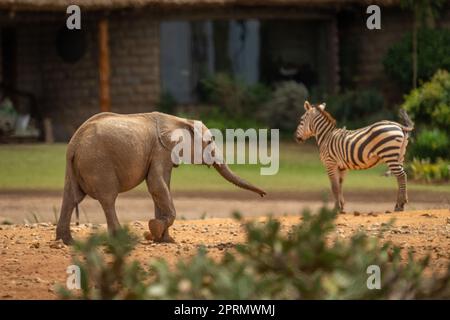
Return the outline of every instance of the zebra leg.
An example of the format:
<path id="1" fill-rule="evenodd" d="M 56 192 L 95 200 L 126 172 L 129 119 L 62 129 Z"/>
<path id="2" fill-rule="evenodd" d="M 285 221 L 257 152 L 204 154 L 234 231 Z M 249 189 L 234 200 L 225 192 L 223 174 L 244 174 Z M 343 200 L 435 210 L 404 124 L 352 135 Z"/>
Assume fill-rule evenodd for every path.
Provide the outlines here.
<path id="1" fill-rule="evenodd" d="M 407 176 L 404 169 L 402 164 L 398 163 L 390 163 L 388 166 L 393 175 L 395 175 L 397 179 L 398 187 L 397 202 L 394 210 L 397 211 L 403 211 L 404 209 L 404 205 L 408 202 L 407 193 L 406 183 L 407 181 Z"/>
<path id="2" fill-rule="evenodd" d="M 343 213 L 345 202 L 343 192 L 343 182 L 347 171 L 344 169 L 339 169 L 339 203 L 340 209 Z"/>
<path id="3" fill-rule="evenodd" d="M 328 167 L 327 170 L 328 175 L 330 180 L 332 192 L 335 200 L 335 209 L 340 211 L 338 212 L 343 212 L 343 206 L 341 206 L 340 197 L 341 191 L 339 179 L 339 173 L 337 167 Z"/>

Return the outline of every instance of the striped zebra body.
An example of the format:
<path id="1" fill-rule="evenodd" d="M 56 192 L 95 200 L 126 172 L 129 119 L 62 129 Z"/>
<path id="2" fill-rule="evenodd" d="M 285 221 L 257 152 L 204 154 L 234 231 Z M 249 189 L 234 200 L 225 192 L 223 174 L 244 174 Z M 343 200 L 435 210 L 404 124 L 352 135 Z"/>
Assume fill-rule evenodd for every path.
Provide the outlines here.
<path id="1" fill-rule="evenodd" d="M 325 110 L 325 104 L 313 107 L 306 102 L 305 106 L 306 112 L 302 117 L 296 132 L 296 139 L 301 142 L 314 135 L 319 147 L 321 161 L 326 167 L 336 201 L 336 206 L 343 212 L 344 204 L 342 185 L 346 171 L 367 169 L 384 162 L 398 179 L 398 193 L 396 210 L 403 210 L 404 205 L 407 201 L 406 188 L 406 175 L 403 164 L 409 133 L 414 128 L 406 113 L 401 113 L 408 125 L 404 126 L 392 121 L 380 121 L 366 127 L 355 130 L 336 128 L 336 122 Z"/>

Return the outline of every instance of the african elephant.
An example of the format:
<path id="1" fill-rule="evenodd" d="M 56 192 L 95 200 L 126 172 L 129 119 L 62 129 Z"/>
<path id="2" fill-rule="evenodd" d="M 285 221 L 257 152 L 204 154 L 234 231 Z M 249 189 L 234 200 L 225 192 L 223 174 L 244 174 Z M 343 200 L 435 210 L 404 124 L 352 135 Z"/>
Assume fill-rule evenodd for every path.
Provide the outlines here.
<path id="1" fill-rule="evenodd" d="M 112 233 L 120 227 L 115 208 L 115 202 L 118 194 L 129 190 L 135 187 L 145 180 L 149 192 L 153 199 L 155 207 L 155 219 L 150 220 L 149 227 L 154 240 L 158 242 L 172 242 L 168 229 L 174 222 L 176 214 L 170 190 L 171 171 L 176 164 L 172 161 L 171 152 L 175 144 L 171 135 L 175 129 L 184 129 L 192 135 L 194 134 L 194 121 L 181 118 L 157 112 L 123 115 L 112 113 L 100 113 L 92 117 L 80 126 L 71 139 L 68 145 L 66 157 L 66 168 L 64 192 L 60 215 L 56 231 L 56 239 L 62 239 L 64 243 L 69 244 L 73 241 L 70 231 L 70 223 L 73 210 L 82 201 L 86 194 L 99 201 L 105 213 L 108 229 Z M 233 173 L 226 164 L 218 161 L 212 164 L 222 177 L 239 187 L 253 191 L 264 197 L 265 192 L 242 179 Z M 216 146 L 211 138 L 202 142 L 202 148 Z M 207 126 L 201 125 L 203 132 L 209 132 Z"/>

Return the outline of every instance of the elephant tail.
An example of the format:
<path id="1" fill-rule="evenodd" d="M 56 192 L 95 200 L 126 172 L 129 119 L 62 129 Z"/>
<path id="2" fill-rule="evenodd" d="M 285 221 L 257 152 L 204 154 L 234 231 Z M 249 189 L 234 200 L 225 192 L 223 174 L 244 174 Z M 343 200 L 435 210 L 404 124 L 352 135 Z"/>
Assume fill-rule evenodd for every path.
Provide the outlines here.
<path id="1" fill-rule="evenodd" d="M 75 206 L 76 225 L 79 226 L 79 203 L 85 197 L 85 192 L 82 190 L 77 178 L 74 165 L 75 153 L 69 151 L 67 155 L 67 160 L 65 190 L 65 196 L 71 198 Z"/>

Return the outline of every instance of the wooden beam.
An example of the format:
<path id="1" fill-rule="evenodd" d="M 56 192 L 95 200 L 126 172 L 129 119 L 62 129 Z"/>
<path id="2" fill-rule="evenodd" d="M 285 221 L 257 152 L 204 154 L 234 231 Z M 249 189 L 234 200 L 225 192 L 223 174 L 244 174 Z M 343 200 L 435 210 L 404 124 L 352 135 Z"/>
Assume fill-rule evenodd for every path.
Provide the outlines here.
<path id="1" fill-rule="evenodd" d="M 109 24 L 107 18 L 101 18 L 98 23 L 98 30 L 99 52 L 99 78 L 100 112 L 107 112 L 111 110 L 110 85 L 110 64 L 109 41 L 109 29 L 108 31 Z"/>

